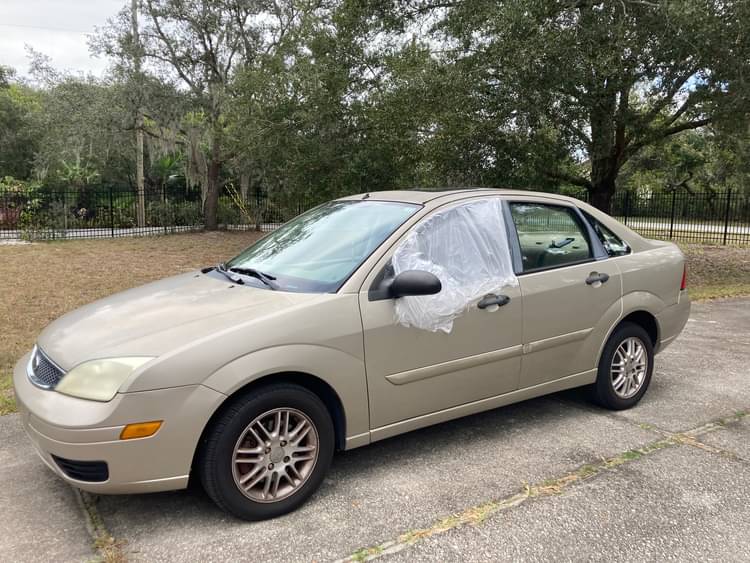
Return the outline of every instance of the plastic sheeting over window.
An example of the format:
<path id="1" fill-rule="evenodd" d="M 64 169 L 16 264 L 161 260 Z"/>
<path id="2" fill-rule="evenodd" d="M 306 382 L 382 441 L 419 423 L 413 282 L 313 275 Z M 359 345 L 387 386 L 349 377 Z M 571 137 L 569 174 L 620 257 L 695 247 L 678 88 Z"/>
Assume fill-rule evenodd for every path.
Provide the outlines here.
<path id="1" fill-rule="evenodd" d="M 456 205 L 437 212 L 415 227 L 393 254 L 392 263 L 395 275 L 408 270 L 421 270 L 431 272 L 439 278 L 443 288 L 437 295 L 405 297 L 397 299 L 395 303 L 396 321 L 402 325 L 432 331 L 451 332 L 454 320 L 488 293 L 498 293 L 503 287 L 519 285 L 513 270 L 501 201 L 498 197 Z"/>

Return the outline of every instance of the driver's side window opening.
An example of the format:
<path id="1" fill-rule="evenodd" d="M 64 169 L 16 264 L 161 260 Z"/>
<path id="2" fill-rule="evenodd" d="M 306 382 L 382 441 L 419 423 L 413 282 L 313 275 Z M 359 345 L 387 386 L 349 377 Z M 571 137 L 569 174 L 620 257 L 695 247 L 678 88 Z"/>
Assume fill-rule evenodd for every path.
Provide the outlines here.
<path id="1" fill-rule="evenodd" d="M 511 202 L 510 206 L 511 214 L 518 236 L 524 272 L 553 268 L 583 262 L 592 259 L 593 253 L 586 231 L 575 211 L 567 207 L 525 202 Z"/>
<path id="2" fill-rule="evenodd" d="M 505 287 L 518 285 L 513 266 L 503 211 L 503 202 L 499 197 L 460 202 L 437 210 L 412 229 L 395 250 L 391 260 L 394 276 L 409 270 L 427 271 L 440 279 L 442 288 L 439 294 L 399 298 L 395 303 L 397 322 L 405 326 L 434 331 L 451 332 L 454 320 L 489 293 L 497 293 Z"/>

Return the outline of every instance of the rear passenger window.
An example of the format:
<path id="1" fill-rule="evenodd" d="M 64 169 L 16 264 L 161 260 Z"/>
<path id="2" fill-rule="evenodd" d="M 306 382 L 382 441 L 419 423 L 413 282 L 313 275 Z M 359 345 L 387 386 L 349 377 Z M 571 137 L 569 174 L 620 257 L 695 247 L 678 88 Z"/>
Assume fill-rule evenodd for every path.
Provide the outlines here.
<path id="1" fill-rule="evenodd" d="M 630 248 L 627 243 L 626 243 L 600 222 L 586 212 L 583 212 L 586 218 L 591 225 L 597 236 L 602 243 L 609 256 L 621 256 L 630 253 Z"/>
<path id="2" fill-rule="evenodd" d="M 518 234 L 524 271 L 558 267 L 585 261 L 592 258 L 592 250 L 584 227 L 576 213 L 570 208 L 551 205 L 531 203 L 510 203 L 511 214 Z"/>

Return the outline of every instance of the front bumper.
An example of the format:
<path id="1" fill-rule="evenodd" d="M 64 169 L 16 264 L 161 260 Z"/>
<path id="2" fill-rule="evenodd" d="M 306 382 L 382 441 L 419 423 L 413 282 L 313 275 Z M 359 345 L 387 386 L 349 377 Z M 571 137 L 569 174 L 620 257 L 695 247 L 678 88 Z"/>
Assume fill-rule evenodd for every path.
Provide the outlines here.
<path id="1" fill-rule="evenodd" d="M 194 385 L 149 391 L 120 394 L 107 403 L 79 399 L 33 386 L 26 374 L 27 355 L 19 361 L 14 370 L 14 387 L 23 425 L 39 456 L 52 471 L 76 487 L 95 493 L 115 494 L 164 491 L 186 487 L 195 450 L 203 430 L 212 414 L 225 398 L 222 394 L 201 385 Z M 72 478 L 63 471 L 52 456 L 75 461 L 99 461 L 107 463 L 108 475 L 106 480 L 98 482 L 83 481 Z M 163 419 L 161 428 L 151 437 L 127 440 L 119 440 L 120 433 L 126 424 Z"/>

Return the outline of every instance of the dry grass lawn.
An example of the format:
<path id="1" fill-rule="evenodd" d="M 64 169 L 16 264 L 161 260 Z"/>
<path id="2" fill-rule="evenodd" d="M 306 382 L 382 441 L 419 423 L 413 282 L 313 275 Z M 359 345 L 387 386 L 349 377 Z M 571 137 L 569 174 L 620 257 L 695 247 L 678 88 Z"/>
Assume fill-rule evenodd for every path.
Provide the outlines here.
<path id="1" fill-rule="evenodd" d="M 38 333 L 50 322 L 63 314 L 84 304 L 125 289 L 175 274 L 228 260 L 260 236 L 253 232 L 213 232 L 152 237 L 70 241 L 13 245 L 0 245 L 0 324 L 3 328 L 0 344 L 0 415 L 15 410 L 10 379 L 14 364 L 33 344 Z"/>
<path id="2" fill-rule="evenodd" d="M 711 246 L 692 244 L 680 245 L 688 260 L 688 287 L 693 300 L 750 295 L 750 248 L 734 246 Z"/>
<path id="3" fill-rule="evenodd" d="M 257 239 L 258 235 L 252 232 L 236 233 L 221 232 L 186 234 L 157 237 L 72 241 L 0 246 L 0 322 L 3 328 L 3 335 L 0 341 L 0 415 L 15 410 L 10 379 L 13 364 L 30 348 L 41 329 L 60 315 L 81 305 L 121 290 L 174 274 L 188 271 L 228 259 Z M 689 288 L 694 299 L 750 295 L 750 248 L 690 245 L 683 245 L 689 264 Z"/>

